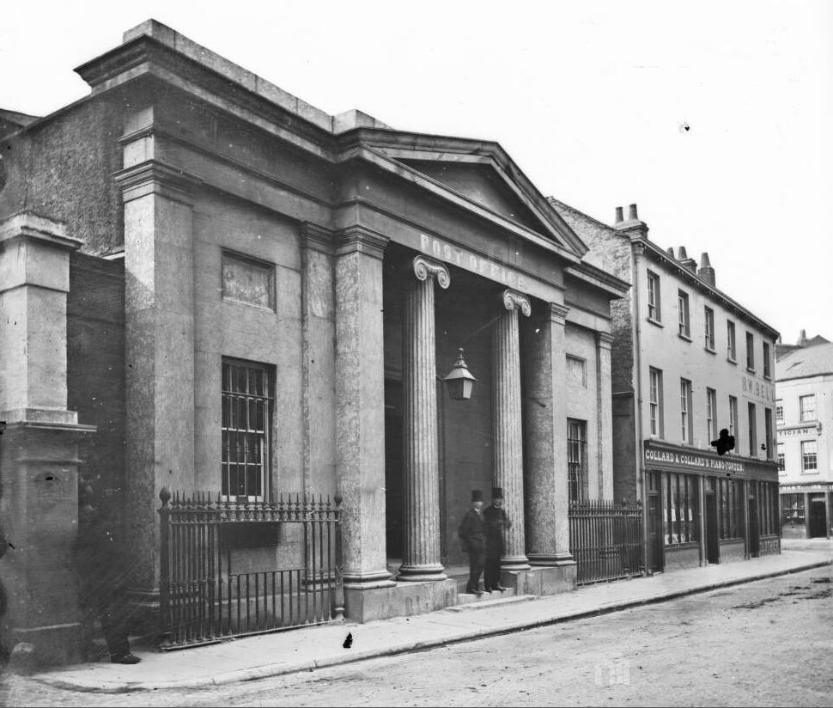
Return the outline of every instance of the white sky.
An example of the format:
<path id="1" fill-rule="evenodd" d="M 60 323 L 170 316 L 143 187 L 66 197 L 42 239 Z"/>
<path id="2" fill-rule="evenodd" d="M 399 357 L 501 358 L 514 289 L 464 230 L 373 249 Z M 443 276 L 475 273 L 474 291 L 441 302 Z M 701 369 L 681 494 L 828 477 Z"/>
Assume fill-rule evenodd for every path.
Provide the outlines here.
<path id="1" fill-rule="evenodd" d="M 421 0 L 417 2 L 289 0 L 224 2 L 171 0 L 60 2 L 8 0 L 0 17 L 0 107 L 41 116 L 85 95 L 88 89 L 72 68 L 121 43 L 122 32 L 151 16 L 330 114 L 356 107 L 399 129 L 498 140 L 540 190 L 611 224 L 615 206 L 636 202 L 653 240 L 663 247 L 684 245 L 692 258 L 708 250 L 721 289 L 780 331 L 785 342 L 794 342 L 801 327 L 833 339 L 833 5 L 828 1 L 598 2 Z"/>

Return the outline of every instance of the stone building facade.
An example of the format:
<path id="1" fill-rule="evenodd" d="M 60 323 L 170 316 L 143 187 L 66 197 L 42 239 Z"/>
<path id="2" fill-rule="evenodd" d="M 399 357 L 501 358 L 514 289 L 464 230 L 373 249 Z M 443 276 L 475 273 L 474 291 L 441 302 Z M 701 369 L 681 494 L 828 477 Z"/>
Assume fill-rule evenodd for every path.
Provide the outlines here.
<path id="1" fill-rule="evenodd" d="M 702 254 L 699 268 L 684 248 L 664 250 L 648 238 L 648 226 L 638 218 L 636 205 L 631 205 L 627 220 L 619 207 L 615 225 L 608 226 L 555 199 L 549 200 L 592 251 L 586 258 L 633 284 L 626 297 L 612 304 L 614 341 L 612 355 L 615 500 L 641 501 L 645 516 L 645 566 L 650 571 L 693 566 L 780 552 L 775 454 L 775 330 L 716 287 L 715 271 L 706 253 Z M 735 439 L 735 449 L 720 457 L 710 444 L 724 427 Z"/>
<path id="2" fill-rule="evenodd" d="M 784 538 L 830 537 L 833 533 L 833 447 L 829 428 L 833 425 L 833 345 L 820 336 L 808 341 L 802 332 L 799 342 L 780 355 L 775 366 L 778 389 L 776 404 L 777 445 L 776 454 L 778 463 L 781 507 L 781 533 Z"/>
<path id="3" fill-rule="evenodd" d="M 440 608 L 456 601 L 457 583 L 450 570 L 466 562 L 455 533 L 473 488 L 503 487 L 512 524 L 503 561 L 506 580 L 527 592 L 549 593 L 575 587 L 567 514 L 570 493 L 607 499 L 612 495 L 611 304 L 627 292 L 627 282 L 586 260 L 587 246 L 497 143 L 397 131 L 356 110 L 331 117 L 153 20 L 125 32 L 123 44 L 75 69 L 91 88 L 90 95 L 42 119 L 4 112 L 0 214 L 0 414 L 9 424 L 2 441 L 2 516 L 17 549 L 1 561 L 11 600 L 3 621 L 4 645 L 27 640 L 58 660 L 71 649 L 77 622 L 72 610 L 70 544 L 77 521 L 77 475 L 94 481 L 114 522 L 124 526 L 133 604 L 152 610 L 159 602 L 160 490 L 256 501 L 274 493 L 312 493 L 343 498 L 343 574 L 347 615 L 360 621 Z M 276 547 L 269 532 L 240 549 L 241 562 L 253 567 L 304 554 L 299 543 Z M 477 382 L 470 401 L 451 400 L 441 381 L 461 349 Z"/>

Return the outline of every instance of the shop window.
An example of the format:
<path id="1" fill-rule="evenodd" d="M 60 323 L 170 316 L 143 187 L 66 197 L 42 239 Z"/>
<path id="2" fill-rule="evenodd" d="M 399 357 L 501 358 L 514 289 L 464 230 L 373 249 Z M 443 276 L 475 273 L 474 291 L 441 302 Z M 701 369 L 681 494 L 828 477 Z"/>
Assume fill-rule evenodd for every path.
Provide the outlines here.
<path id="1" fill-rule="evenodd" d="M 666 545 L 676 545 L 698 541 L 697 519 L 698 515 L 698 494 L 697 479 L 690 475 L 671 473 L 664 473 L 665 490 L 664 511 L 664 540 Z"/>
<path id="2" fill-rule="evenodd" d="M 656 322 L 661 322 L 660 278 L 657 274 L 649 270 L 647 273 L 648 287 L 648 318 Z"/>
<path id="3" fill-rule="evenodd" d="M 736 480 L 719 479 L 720 528 L 720 539 L 737 539 L 743 537 L 743 504 L 742 483 Z"/>
<path id="4" fill-rule="evenodd" d="M 257 364 L 224 359 L 222 366 L 222 430 L 221 493 L 225 498 L 252 501 L 262 499 L 268 475 L 269 454 L 268 448 L 271 408 L 270 379 L 267 367 Z"/>
<path id="5" fill-rule="evenodd" d="M 817 443 L 814 439 L 809 441 L 801 441 L 802 473 L 813 472 L 817 472 Z"/>
<path id="6" fill-rule="evenodd" d="M 805 515 L 804 494 L 783 494 L 780 499 L 781 505 L 781 520 L 782 526 L 803 526 L 805 523 Z"/>
<path id="7" fill-rule="evenodd" d="M 704 307 L 705 329 L 704 335 L 705 339 L 705 348 L 710 351 L 715 351 L 714 319 L 714 311 L 708 307 Z"/>
<path id="8" fill-rule="evenodd" d="M 690 332 L 690 321 L 689 298 L 688 294 L 679 289 L 678 293 L 679 327 L 679 335 L 687 339 L 691 339 Z"/>
<path id="9" fill-rule="evenodd" d="M 663 394 L 662 371 L 651 367 L 650 370 L 650 389 L 649 406 L 651 433 L 652 437 L 663 438 Z"/>
<path id="10" fill-rule="evenodd" d="M 816 421 L 816 413 L 815 396 L 813 395 L 799 396 L 800 421 L 803 422 Z"/>
<path id="11" fill-rule="evenodd" d="M 732 362 L 736 362 L 736 348 L 735 325 L 733 321 L 727 319 L 727 358 Z"/>
<path id="12" fill-rule="evenodd" d="M 587 481 L 586 422 L 572 419 L 568 419 L 568 479 L 569 501 L 573 503 L 582 501 L 585 496 L 584 492 Z"/>

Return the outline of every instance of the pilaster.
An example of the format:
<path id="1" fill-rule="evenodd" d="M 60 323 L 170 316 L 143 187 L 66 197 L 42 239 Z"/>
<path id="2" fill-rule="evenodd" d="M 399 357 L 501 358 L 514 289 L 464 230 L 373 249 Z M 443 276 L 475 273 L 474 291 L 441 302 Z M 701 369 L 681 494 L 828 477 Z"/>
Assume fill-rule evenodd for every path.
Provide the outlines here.
<path id="1" fill-rule="evenodd" d="M 611 380 L 612 376 L 611 355 L 613 336 L 606 332 L 596 332 L 597 400 L 597 442 L 598 468 L 597 489 L 599 499 L 613 499 L 613 457 L 612 410 L 612 393 Z"/>
<path id="2" fill-rule="evenodd" d="M 133 130 L 122 139 L 125 168 L 115 175 L 116 184 L 121 188 L 124 207 L 126 402 L 126 476 L 131 507 L 128 511 L 127 536 L 135 540 L 131 546 L 134 574 L 130 582 L 138 604 L 154 606 L 158 594 L 159 550 L 158 493 L 164 485 L 173 490 L 193 491 L 194 482 L 195 358 L 193 227 L 193 206 L 199 180 L 154 158 L 153 129 L 153 110 L 139 111 L 128 124 Z"/>
<path id="3" fill-rule="evenodd" d="M 441 562 L 436 382 L 435 310 L 434 281 L 444 290 L 450 286 L 450 273 L 444 265 L 420 255 L 412 260 L 413 279 L 407 284 L 403 317 L 403 385 L 404 513 L 403 563 L 398 576 L 399 581 L 446 580 Z"/>
<path id="4" fill-rule="evenodd" d="M 355 226 L 344 230 L 336 237 L 335 256 L 335 317 L 336 323 L 335 376 L 336 466 L 339 492 L 343 499 L 343 574 L 348 616 L 352 616 L 351 592 L 394 585 L 386 566 L 385 497 L 383 293 L 382 258 L 389 239 L 368 229 Z"/>

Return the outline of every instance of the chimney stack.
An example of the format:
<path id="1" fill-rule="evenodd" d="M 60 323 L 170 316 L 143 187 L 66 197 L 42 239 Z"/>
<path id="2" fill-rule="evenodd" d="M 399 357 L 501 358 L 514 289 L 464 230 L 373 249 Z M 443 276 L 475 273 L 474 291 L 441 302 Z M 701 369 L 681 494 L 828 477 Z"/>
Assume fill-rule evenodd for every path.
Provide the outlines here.
<path id="1" fill-rule="evenodd" d="M 684 267 L 693 273 L 696 273 L 696 260 L 687 256 L 686 250 L 684 246 L 680 246 L 678 249 L 678 259 L 683 267 Z"/>
<path id="2" fill-rule="evenodd" d="M 666 249 L 666 253 L 672 258 L 675 258 L 674 250 L 673 247 L 669 247 Z"/>
<path id="3" fill-rule="evenodd" d="M 648 238 L 648 226 L 638 218 L 637 207 L 635 203 L 629 205 L 629 215 L 626 221 L 623 217 L 623 209 L 620 205 L 616 207 L 616 220 L 614 227 L 617 231 L 626 232 L 631 239 Z"/>
<path id="4" fill-rule="evenodd" d="M 801 328 L 799 337 L 798 342 L 797 341 L 798 346 L 802 347 L 806 346 L 807 342 L 806 330 Z"/>
<path id="5" fill-rule="evenodd" d="M 697 271 L 697 275 L 711 286 L 715 287 L 715 269 L 711 266 L 708 253 L 706 252 L 701 253 L 700 266 Z"/>

